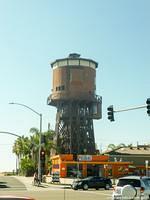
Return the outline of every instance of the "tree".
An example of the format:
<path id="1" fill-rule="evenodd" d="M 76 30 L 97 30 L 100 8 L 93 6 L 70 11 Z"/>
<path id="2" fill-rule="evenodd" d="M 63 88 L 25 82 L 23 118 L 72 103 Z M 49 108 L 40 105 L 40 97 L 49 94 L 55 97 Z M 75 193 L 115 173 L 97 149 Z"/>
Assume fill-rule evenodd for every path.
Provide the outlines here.
<path id="1" fill-rule="evenodd" d="M 13 146 L 12 152 L 16 154 L 17 158 L 18 158 L 19 168 L 20 170 L 20 162 L 23 157 L 27 157 L 31 154 L 30 145 L 30 141 L 28 137 L 20 136 L 22 137 L 17 138 L 17 140 L 15 142 Z"/>
<path id="2" fill-rule="evenodd" d="M 45 141 L 42 145 L 41 147 L 45 150 L 46 156 L 46 164 L 48 168 L 48 163 L 50 163 L 50 157 L 51 151 L 54 147 L 55 150 L 56 148 L 53 142 L 53 138 L 55 134 L 55 132 L 51 130 L 49 130 L 43 133 L 40 133 L 38 129 L 34 127 L 30 129 L 30 133 L 32 133 L 33 134 L 29 137 L 25 137 L 23 136 L 17 139 L 14 144 L 13 147 L 13 153 L 15 153 L 18 158 L 19 164 L 19 169 L 20 169 L 22 173 L 26 173 L 27 174 L 33 171 L 32 169 L 33 167 L 35 171 L 38 167 L 39 149 L 39 138 L 40 134 L 44 135 L 45 139 Z M 29 172 L 28 171 L 29 169 Z"/>
<path id="3" fill-rule="evenodd" d="M 39 136 L 40 134 L 38 129 L 34 127 L 32 128 L 31 128 L 29 132 L 33 134 L 33 135 L 30 136 L 31 151 L 31 156 L 34 161 L 35 165 L 34 167 L 36 168 L 34 169 L 38 168 L 38 163 L 39 149 Z"/>
<path id="4" fill-rule="evenodd" d="M 116 145 L 114 144 L 109 144 L 107 148 L 107 149 L 111 149 L 112 150 L 116 149 Z"/>
<path id="5" fill-rule="evenodd" d="M 29 157 L 25 157 L 21 159 L 21 164 L 20 162 L 21 169 L 21 173 L 26 176 L 30 176 L 33 175 L 33 174 L 35 170 L 34 165 L 35 167 L 35 165 L 34 161 L 30 158 Z"/>
<path id="6" fill-rule="evenodd" d="M 21 136 L 19 139 L 18 137 L 14 144 L 13 149 L 13 153 L 16 153 L 16 155 L 23 156 L 28 155 L 30 152 L 30 141 L 28 137 Z"/>
<path id="7" fill-rule="evenodd" d="M 123 143 L 121 143 L 117 145 L 113 144 L 109 144 L 107 148 L 107 149 L 114 150 L 122 147 L 126 147 L 127 146 Z"/>
<path id="8" fill-rule="evenodd" d="M 50 157 L 51 151 L 51 149 L 55 148 L 54 141 L 53 143 L 53 138 L 55 134 L 56 133 L 52 130 L 49 130 L 47 131 L 43 133 L 42 132 L 42 136 L 44 136 L 45 140 L 43 144 L 42 143 L 42 147 L 45 151 L 46 155 L 46 163 L 48 163 Z M 32 134 L 34 135 L 30 136 L 31 143 L 32 155 L 32 159 L 36 162 L 34 163 L 38 163 L 38 159 L 39 145 L 39 139 L 40 133 L 38 129 L 36 128 L 31 128 L 30 131 L 30 133 L 34 133 Z"/>
<path id="9" fill-rule="evenodd" d="M 125 147 L 127 146 L 123 143 L 121 143 L 118 145 L 118 149 L 120 147 Z"/>
<path id="10" fill-rule="evenodd" d="M 45 142 L 44 146 L 46 153 L 47 156 L 50 157 L 51 151 L 51 150 L 56 148 L 56 147 L 53 140 L 55 133 L 55 132 L 51 130 L 47 130 L 49 131 L 43 133 L 43 134 L 45 137 Z"/>

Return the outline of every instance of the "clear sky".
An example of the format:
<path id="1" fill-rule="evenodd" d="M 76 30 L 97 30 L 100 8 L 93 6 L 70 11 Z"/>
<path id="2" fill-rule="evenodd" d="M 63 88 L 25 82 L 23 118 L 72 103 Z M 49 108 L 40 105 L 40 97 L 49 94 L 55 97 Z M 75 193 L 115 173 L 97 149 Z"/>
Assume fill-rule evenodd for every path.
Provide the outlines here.
<path id="1" fill-rule="evenodd" d="M 71 53 L 79 53 L 82 57 L 92 59 L 99 63 L 97 70 L 97 94 L 102 96 L 103 100 L 103 119 L 94 121 L 95 137 L 98 148 L 105 149 L 108 144 L 112 143 L 116 144 L 123 143 L 128 144 L 133 143 L 146 144 L 150 143 L 150 118 L 147 114 L 145 109 L 119 113 L 115 113 L 115 122 L 111 123 L 107 118 L 107 107 L 113 103 L 115 109 L 145 104 L 146 100 L 150 95 L 150 10 L 150 0 L 42 0 L 0 0 L 0 91 L 1 95 L 0 102 L 0 131 L 9 131 L 21 135 L 30 136 L 29 129 L 32 127 L 39 127 L 39 117 L 34 113 L 20 106 L 7 104 L 11 101 L 25 104 L 43 114 L 43 130 L 47 130 L 47 124 L 50 123 L 53 130 L 55 126 L 55 119 L 56 109 L 46 104 L 47 98 L 49 96 L 52 86 L 52 70 L 49 64 L 56 59 L 66 57 Z M 16 138 L 9 135 L 0 134 L 0 171 L 15 170 L 15 156 L 12 152 L 12 146 Z"/>

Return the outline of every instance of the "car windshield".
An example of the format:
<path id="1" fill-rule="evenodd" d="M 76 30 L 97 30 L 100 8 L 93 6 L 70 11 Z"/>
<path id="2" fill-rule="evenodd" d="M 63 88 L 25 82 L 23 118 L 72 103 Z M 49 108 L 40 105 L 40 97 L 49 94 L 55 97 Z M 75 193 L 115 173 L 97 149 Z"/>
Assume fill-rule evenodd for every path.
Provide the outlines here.
<path id="1" fill-rule="evenodd" d="M 92 179 L 94 177 L 88 177 L 81 180 L 87 180 L 87 181 Z"/>
<path id="2" fill-rule="evenodd" d="M 141 185 L 140 180 L 134 179 L 120 179 L 118 182 L 117 186 L 121 186 L 122 187 L 126 185 L 131 185 L 135 187 L 140 187 Z"/>

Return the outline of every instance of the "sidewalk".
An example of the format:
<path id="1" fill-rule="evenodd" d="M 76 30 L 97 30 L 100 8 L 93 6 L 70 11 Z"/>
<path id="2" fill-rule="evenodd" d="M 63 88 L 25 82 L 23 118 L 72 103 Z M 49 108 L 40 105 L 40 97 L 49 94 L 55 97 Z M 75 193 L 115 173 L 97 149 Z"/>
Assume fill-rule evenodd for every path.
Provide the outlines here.
<path id="1" fill-rule="evenodd" d="M 74 179 L 70 179 L 72 180 L 68 179 L 60 178 L 60 182 L 58 183 L 51 183 L 51 178 L 47 176 L 46 178 L 46 182 L 44 184 L 42 181 L 41 186 L 45 188 L 50 188 L 55 187 L 64 188 L 64 186 L 68 186 L 69 186 L 69 188 L 72 183 Z M 33 177 L 17 176 L 12 176 L 17 179 L 23 183 L 27 189 L 28 190 L 30 190 L 34 188 L 39 188 L 32 185 Z"/>

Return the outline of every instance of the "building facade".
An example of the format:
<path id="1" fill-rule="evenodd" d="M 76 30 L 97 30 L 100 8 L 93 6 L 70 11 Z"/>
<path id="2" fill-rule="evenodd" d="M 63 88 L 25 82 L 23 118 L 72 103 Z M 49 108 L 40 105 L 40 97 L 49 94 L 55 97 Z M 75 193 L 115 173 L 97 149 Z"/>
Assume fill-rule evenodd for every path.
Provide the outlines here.
<path id="1" fill-rule="evenodd" d="M 144 175 L 148 175 L 150 174 L 149 170 L 150 171 L 149 165 L 150 161 L 150 146 L 148 145 L 139 145 L 135 146 L 121 147 L 111 150 L 107 151 L 102 154 L 110 156 L 109 157 L 109 161 L 114 162 L 122 161 L 125 162 L 130 162 L 133 164 L 129 165 L 129 174 L 134 174 L 144 176 Z"/>
<path id="2" fill-rule="evenodd" d="M 128 174 L 129 169 L 129 165 L 133 164 L 129 162 L 119 162 L 109 161 L 109 156 L 107 155 L 79 155 L 75 158 L 73 154 L 61 154 L 63 155 L 58 155 L 51 157 L 52 165 L 52 166 L 51 174 L 58 174 L 62 178 L 68 177 L 69 178 L 79 177 L 98 176 L 102 176 L 106 177 L 115 178 Z"/>

